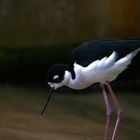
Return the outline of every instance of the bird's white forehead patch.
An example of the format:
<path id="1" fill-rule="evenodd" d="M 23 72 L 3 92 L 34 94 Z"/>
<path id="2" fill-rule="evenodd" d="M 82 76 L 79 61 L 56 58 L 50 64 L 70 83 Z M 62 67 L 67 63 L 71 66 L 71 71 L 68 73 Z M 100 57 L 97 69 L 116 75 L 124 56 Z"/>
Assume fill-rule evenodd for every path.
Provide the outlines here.
<path id="1" fill-rule="evenodd" d="M 53 78 L 54 81 L 56 79 L 59 78 L 59 75 L 55 75 Z"/>

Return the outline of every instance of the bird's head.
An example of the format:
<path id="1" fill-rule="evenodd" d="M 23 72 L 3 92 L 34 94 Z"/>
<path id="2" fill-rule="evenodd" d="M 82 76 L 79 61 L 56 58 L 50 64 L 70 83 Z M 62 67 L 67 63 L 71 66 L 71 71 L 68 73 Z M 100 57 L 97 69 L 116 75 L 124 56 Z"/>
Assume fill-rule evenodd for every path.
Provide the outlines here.
<path id="1" fill-rule="evenodd" d="M 66 85 L 67 81 L 68 83 L 68 78 L 69 78 L 66 73 L 69 71 L 69 67 L 68 65 L 60 64 L 56 64 L 52 66 L 51 66 L 49 70 L 48 71 L 47 76 L 48 74 L 47 79 L 47 81 L 51 88 L 55 88 L 53 89 L 55 90 L 65 85 Z"/>
<path id="2" fill-rule="evenodd" d="M 65 84 L 69 81 L 70 75 L 68 71 L 69 71 L 69 67 L 68 65 L 60 64 L 56 64 L 52 66 L 51 66 L 47 73 L 47 81 L 50 86 L 49 96 L 47 100 L 46 104 L 42 112 L 41 111 L 41 115 L 43 114 L 48 104 L 52 94 L 54 90 L 55 90 L 65 85 L 67 85 Z"/>

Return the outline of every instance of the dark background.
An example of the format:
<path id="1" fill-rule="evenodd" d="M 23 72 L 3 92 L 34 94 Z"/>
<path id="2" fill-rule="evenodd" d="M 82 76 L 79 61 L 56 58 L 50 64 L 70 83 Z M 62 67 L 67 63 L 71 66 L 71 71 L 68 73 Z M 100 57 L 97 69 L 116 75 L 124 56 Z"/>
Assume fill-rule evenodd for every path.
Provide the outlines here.
<path id="1" fill-rule="evenodd" d="M 87 90 L 77 91 L 71 90 L 67 88 L 60 88 L 59 91 L 55 91 L 48 106 L 47 110 L 41 118 L 39 115 L 43 108 L 48 96 L 48 86 L 46 83 L 46 73 L 49 67 L 55 63 L 64 63 L 68 64 L 69 56 L 73 50 L 76 47 L 83 42 L 96 39 L 115 38 L 140 38 L 140 0 L 0 0 L 0 140 L 94 140 L 103 140 L 106 118 L 106 112 L 104 102 L 99 84 L 96 84 Z M 119 140 L 138 140 L 140 137 L 140 80 L 140 53 L 135 58 L 129 69 L 122 73 L 117 80 L 112 83 L 114 91 L 119 98 L 123 111 L 123 117 L 119 129 Z M 116 109 L 109 95 L 109 99 L 112 110 L 111 127 L 111 132 L 113 132 L 116 118 Z"/>
<path id="2" fill-rule="evenodd" d="M 47 70 L 52 64 L 60 62 L 64 63 L 68 63 L 70 54 L 74 48 L 78 46 L 82 42 L 96 39 L 111 38 L 127 38 L 131 37 L 135 38 L 140 36 L 140 15 L 139 6 L 140 2 L 137 0 L 106 0 L 108 1 L 100 0 L 86 0 L 88 1 L 80 0 L 39 0 L 22 1 L 12 0 L 1 0 L 0 3 L 0 81 L 2 86 L 7 85 L 12 85 L 31 86 L 35 87 L 37 86 L 46 87 L 46 74 Z M 118 85 L 124 88 L 127 87 L 134 89 L 140 88 L 140 73 L 139 75 L 140 68 L 139 64 L 140 56 L 139 54 L 134 62 L 126 72 L 117 80 L 115 85 Z"/>

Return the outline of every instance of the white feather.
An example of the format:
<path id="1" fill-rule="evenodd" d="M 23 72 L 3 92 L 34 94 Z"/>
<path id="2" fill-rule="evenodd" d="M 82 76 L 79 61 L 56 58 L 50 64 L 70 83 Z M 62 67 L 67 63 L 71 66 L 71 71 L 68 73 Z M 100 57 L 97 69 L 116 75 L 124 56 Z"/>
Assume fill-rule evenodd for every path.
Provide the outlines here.
<path id="1" fill-rule="evenodd" d="M 104 65 L 107 67 L 108 67 L 114 64 L 117 58 L 117 53 L 115 51 L 106 59 L 108 60 L 106 60 Z"/>
<path id="2" fill-rule="evenodd" d="M 108 70 L 109 68 L 113 66 L 115 62 L 117 57 L 117 53 L 115 52 L 114 52 L 108 57 L 109 58 L 105 57 L 103 59 L 95 61 L 83 69 L 83 73 L 86 80 L 87 79 L 89 81 L 93 81 L 93 77 L 95 81 L 99 81 L 99 79 L 102 79 Z"/>
<path id="3" fill-rule="evenodd" d="M 93 84 L 98 82 L 102 83 L 107 81 L 111 81 L 115 80 L 120 73 L 126 69 L 131 62 L 131 61 L 136 54 L 140 51 L 140 49 L 138 49 L 136 50 L 122 58 L 117 61 L 116 62 L 117 57 L 117 53 L 115 52 L 112 53 L 109 57 L 105 57 L 100 60 L 97 60 L 93 62 L 86 67 L 84 67 L 80 65 L 75 63 L 74 65 L 74 69 L 76 77 L 77 78 L 73 79 L 72 78 L 70 75 L 71 74 L 65 74 L 65 80 L 67 76 L 68 78 L 66 79 L 69 79 L 68 82 L 65 82 L 68 87 L 75 89 L 82 89 L 87 87 Z"/>

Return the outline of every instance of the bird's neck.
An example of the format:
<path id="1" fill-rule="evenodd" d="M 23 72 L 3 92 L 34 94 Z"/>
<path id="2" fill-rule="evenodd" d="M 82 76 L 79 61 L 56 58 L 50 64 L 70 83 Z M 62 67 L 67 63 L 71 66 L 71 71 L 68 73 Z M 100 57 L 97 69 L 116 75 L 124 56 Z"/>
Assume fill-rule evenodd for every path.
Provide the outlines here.
<path id="1" fill-rule="evenodd" d="M 70 68 L 70 73 L 73 80 L 77 77 L 76 76 L 75 72 L 73 68 Z"/>
<path id="2" fill-rule="evenodd" d="M 89 87 L 89 83 L 87 83 L 87 80 L 86 82 L 83 76 L 83 72 L 82 74 L 83 67 L 77 64 L 74 64 L 74 68 L 73 71 L 65 71 L 64 79 L 65 83 L 65 85 L 73 89 L 82 89 L 87 87 L 88 85 Z M 74 77 L 72 77 L 72 74 L 74 74 Z"/>
<path id="3" fill-rule="evenodd" d="M 75 72 L 73 73 L 70 71 L 65 71 L 64 78 L 64 80 L 65 86 L 69 87 L 73 89 L 75 85 L 75 81 L 74 83 L 75 79 L 73 79 L 72 74 L 75 74 Z"/>

